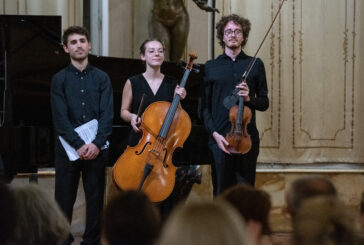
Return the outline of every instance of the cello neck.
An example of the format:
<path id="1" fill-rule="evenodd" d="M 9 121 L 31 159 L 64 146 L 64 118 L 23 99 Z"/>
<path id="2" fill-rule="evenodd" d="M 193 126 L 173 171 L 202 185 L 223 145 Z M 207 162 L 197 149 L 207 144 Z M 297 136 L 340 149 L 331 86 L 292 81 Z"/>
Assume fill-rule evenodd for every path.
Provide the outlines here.
<path id="1" fill-rule="evenodd" d="M 164 121 L 161 128 L 158 136 L 164 140 L 167 136 L 178 106 L 180 101 L 180 96 L 177 94 L 175 94 L 173 100 L 167 113 Z M 193 64 L 193 60 L 197 58 L 198 57 L 194 54 L 190 54 L 190 58 L 189 62 L 186 66 L 184 74 L 180 83 L 180 87 L 183 88 L 185 87 L 188 77 L 192 69 Z"/>

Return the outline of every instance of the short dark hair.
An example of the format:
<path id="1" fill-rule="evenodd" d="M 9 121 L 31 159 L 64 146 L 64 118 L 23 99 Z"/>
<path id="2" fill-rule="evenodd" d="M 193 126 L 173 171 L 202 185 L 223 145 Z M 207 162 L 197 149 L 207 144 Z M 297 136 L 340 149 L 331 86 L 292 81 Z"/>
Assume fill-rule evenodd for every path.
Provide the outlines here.
<path id="1" fill-rule="evenodd" d="M 237 209 L 245 221 L 253 220 L 261 224 L 263 234 L 270 234 L 271 230 L 269 224 L 269 217 L 270 211 L 272 206 L 270 197 L 268 193 L 262 190 L 257 190 L 250 186 L 246 184 L 239 184 L 225 190 L 225 191 L 221 193 L 220 197 L 228 202 Z"/>
<path id="2" fill-rule="evenodd" d="M 68 41 L 68 37 L 73 34 L 77 34 L 84 35 L 89 43 L 90 39 L 90 35 L 87 29 L 83 27 L 79 26 L 70 26 L 65 30 L 63 34 L 62 41 L 65 46 L 67 46 Z"/>
<path id="3" fill-rule="evenodd" d="M 112 199 L 109 202 L 104 210 L 103 217 L 103 222 L 102 226 L 103 234 L 109 245 L 123 244 L 152 245 L 156 241 L 159 235 L 161 226 L 161 220 L 159 212 L 155 205 L 149 201 L 148 197 L 144 193 L 131 190 L 119 193 Z"/>
<path id="4" fill-rule="evenodd" d="M 246 45 L 250 31 L 251 27 L 251 24 L 249 20 L 245 18 L 239 16 L 235 14 L 232 14 L 227 16 L 223 16 L 220 20 L 216 25 L 216 28 L 217 32 L 216 36 L 219 40 L 219 44 L 224 48 L 225 44 L 223 40 L 224 34 L 224 29 L 228 22 L 232 21 L 236 24 L 240 25 L 242 27 L 242 31 L 244 39 L 241 45 L 242 48 Z"/>
<path id="5" fill-rule="evenodd" d="M 153 37 L 149 38 L 144 41 L 143 42 L 140 47 L 140 54 L 143 54 L 144 56 L 146 48 L 146 44 L 152 41 L 157 41 L 161 43 L 163 48 L 164 49 L 165 49 L 165 45 L 164 44 L 159 38 L 158 38 Z"/>

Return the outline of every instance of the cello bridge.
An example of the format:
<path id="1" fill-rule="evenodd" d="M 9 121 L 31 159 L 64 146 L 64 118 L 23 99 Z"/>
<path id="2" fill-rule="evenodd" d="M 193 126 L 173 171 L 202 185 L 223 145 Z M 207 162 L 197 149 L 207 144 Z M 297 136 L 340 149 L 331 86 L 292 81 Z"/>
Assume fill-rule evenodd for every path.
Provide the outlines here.
<path id="1" fill-rule="evenodd" d="M 158 151 L 154 149 L 150 149 L 149 152 L 153 154 L 157 157 L 160 157 L 161 153 Z"/>

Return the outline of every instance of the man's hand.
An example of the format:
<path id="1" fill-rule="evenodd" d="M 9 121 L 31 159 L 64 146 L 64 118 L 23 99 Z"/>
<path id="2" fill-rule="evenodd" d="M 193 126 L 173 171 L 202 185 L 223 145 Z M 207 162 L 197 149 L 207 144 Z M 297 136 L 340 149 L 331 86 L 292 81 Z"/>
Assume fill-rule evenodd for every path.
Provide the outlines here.
<path id="1" fill-rule="evenodd" d="M 231 154 L 226 148 L 229 144 L 223 136 L 216 132 L 215 132 L 212 134 L 219 148 L 224 152 L 230 155 Z"/>
<path id="2" fill-rule="evenodd" d="M 86 145 L 86 147 L 87 151 L 83 154 L 81 159 L 84 160 L 91 160 L 95 159 L 98 155 L 100 151 L 98 147 L 95 144 L 91 143 L 89 144 Z"/>
<path id="3" fill-rule="evenodd" d="M 85 143 L 84 145 L 80 147 L 77 151 L 78 154 L 81 160 L 84 160 L 84 154 L 85 154 L 87 150 L 87 146 Z"/>
<path id="4" fill-rule="evenodd" d="M 249 93 L 249 89 L 248 85 L 244 82 L 241 83 L 236 86 L 239 90 L 237 94 L 242 97 L 243 97 L 245 102 L 249 102 L 250 100 Z"/>

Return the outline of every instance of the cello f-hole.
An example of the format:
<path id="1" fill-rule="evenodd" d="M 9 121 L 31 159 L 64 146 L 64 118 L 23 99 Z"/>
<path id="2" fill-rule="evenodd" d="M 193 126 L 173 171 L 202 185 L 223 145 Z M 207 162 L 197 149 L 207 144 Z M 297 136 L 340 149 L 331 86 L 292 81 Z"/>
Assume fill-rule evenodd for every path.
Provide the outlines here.
<path id="1" fill-rule="evenodd" d="M 151 143 L 149 140 L 148 142 L 146 142 L 141 151 L 141 152 L 138 153 L 138 151 L 135 151 L 135 154 L 138 155 L 142 154 L 143 153 L 145 149 L 148 144 L 152 144 Z"/>

